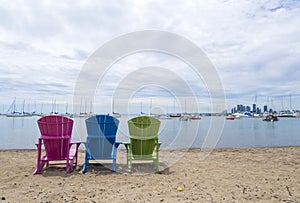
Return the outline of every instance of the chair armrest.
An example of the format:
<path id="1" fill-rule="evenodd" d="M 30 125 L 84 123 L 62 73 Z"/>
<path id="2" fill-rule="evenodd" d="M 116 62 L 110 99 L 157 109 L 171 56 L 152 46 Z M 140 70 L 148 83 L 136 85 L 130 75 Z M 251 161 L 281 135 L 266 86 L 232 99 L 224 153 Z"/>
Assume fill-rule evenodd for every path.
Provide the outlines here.
<path id="1" fill-rule="evenodd" d="M 76 154 L 77 152 L 79 147 L 81 143 L 82 142 L 70 142 L 69 145 L 69 149 L 71 150 L 73 145 L 77 145 L 76 146 L 75 148 L 72 148 L 76 150 Z"/>
<path id="2" fill-rule="evenodd" d="M 56 137 L 46 136 L 42 136 L 37 139 L 41 140 L 39 139 L 44 140 L 51 140 L 66 139 L 70 139 L 70 137 Z"/>
<path id="3" fill-rule="evenodd" d="M 42 147 L 43 143 L 42 139 L 43 140 L 42 138 L 41 140 L 41 137 L 38 138 L 38 143 L 35 144 L 35 145 L 39 151 Z"/>
<path id="4" fill-rule="evenodd" d="M 70 144 L 80 144 L 84 142 L 76 141 L 78 142 L 70 142 Z"/>
<path id="5" fill-rule="evenodd" d="M 156 142 L 156 151 L 158 152 L 160 147 L 162 143 L 163 142 Z"/>

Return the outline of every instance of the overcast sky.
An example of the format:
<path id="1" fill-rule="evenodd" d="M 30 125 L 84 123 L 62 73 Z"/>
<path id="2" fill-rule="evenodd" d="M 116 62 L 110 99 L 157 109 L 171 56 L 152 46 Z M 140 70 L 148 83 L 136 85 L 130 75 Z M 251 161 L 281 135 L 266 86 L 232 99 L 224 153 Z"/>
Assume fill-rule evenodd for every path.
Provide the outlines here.
<path id="1" fill-rule="evenodd" d="M 47 1 L 0 1 L 0 103 L 5 110 L 15 97 L 20 105 L 24 99 L 31 104 L 51 103 L 55 99 L 62 110 L 65 103 L 71 103 L 75 84 L 79 73 L 88 58 L 103 44 L 119 36 L 132 32 L 144 30 L 159 30 L 171 32 L 182 36 L 192 41 L 205 52 L 217 70 L 222 81 L 226 96 L 226 106 L 230 108 L 239 103 L 250 105 L 255 101 L 255 95 L 259 105 L 273 102 L 277 109 L 286 108 L 300 108 L 300 25 L 300 1 L 294 0 L 281 1 L 277 0 L 245 1 L 218 0 L 202 1 L 171 1 L 84 1 L 80 2 L 68 1 L 61 2 Z M 202 81 L 194 78 L 187 65 L 169 56 L 160 53 L 140 53 L 123 59 L 114 65 L 103 81 L 104 83 L 96 97 L 110 98 L 113 94 L 114 90 L 126 74 L 141 67 L 154 66 L 174 68 L 175 66 L 188 71 L 181 71 L 180 76 L 195 90 L 201 111 L 207 111 L 207 91 Z M 153 103 L 160 103 L 159 98 L 171 97 L 167 102 L 173 105 L 173 100 L 169 93 L 164 90 L 153 88 L 140 89 L 134 96 L 145 99 L 153 98 Z M 107 103 L 112 103 L 108 98 Z"/>

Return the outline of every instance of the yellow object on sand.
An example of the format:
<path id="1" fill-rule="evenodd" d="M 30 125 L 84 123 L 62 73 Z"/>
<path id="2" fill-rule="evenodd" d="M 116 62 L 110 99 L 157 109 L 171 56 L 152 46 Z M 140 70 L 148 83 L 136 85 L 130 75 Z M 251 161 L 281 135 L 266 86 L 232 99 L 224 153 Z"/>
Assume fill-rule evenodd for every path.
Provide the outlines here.
<path id="1" fill-rule="evenodd" d="M 183 188 L 181 187 L 177 187 L 177 191 L 183 191 Z"/>

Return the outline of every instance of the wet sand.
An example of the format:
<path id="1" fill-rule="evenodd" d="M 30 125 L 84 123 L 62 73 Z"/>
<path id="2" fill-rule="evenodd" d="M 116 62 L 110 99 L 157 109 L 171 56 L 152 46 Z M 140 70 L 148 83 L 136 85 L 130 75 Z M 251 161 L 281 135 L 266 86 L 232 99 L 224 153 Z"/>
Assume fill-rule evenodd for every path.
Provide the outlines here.
<path id="1" fill-rule="evenodd" d="M 89 166 L 87 174 L 81 174 L 84 157 L 84 152 L 79 152 L 79 166 L 70 173 L 66 173 L 64 166 L 51 166 L 43 170 L 41 175 L 33 175 L 36 163 L 36 150 L 0 150 L 1 165 L 0 170 L 0 197 L 2 202 L 133 202 L 300 202 L 300 147 L 277 147 L 272 148 L 230 149 L 216 149 L 204 159 L 199 158 L 200 150 L 196 149 L 185 152 L 180 150 L 160 152 L 160 164 L 162 169 L 162 173 L 152 173 L 152 163 L 134 164 L 133 173 L 127 173 L 125 150 L 118 150 L 117 172 L 113 173 L 103 166 L 111 167 L 109 164 Z M 180 157 L 174 163 L 168 162 L 171 157 Z M 178 191 L 178 187 L 182 187 L 182 191 Z"/>

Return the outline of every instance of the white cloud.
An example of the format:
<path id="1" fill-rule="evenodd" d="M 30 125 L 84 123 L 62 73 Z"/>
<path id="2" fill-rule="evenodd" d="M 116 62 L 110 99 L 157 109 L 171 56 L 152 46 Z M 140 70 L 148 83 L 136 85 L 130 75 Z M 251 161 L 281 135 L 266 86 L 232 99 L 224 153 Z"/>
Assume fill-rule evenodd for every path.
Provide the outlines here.
<path id="1" fill-rule="evenodd" d="M 33 100 L 44 100 L 48 97 L 54 97 L 64 100 L 63 95 L 68 95 L 66 99 L 71 100 L 73 87 L 81 67 L 87 58 L 102 44 L 116 37 L 129 32 L 147 29 L 155 29 L 173 32 L 186 37 L 194 42 L 205 51 L 215 65 L 222 79 L 230 103 L 234 104 L 248 97 L 249 104 L 254 96 L 262 94 L 267 95 L 300 94 L 300 74 L 298 70 L 300 63 L 299 57 L 300 49 L 300 2 L 291 0 L 283 1 L 278 0 L 250 1 L 229 1 L 213 0 L 208 2 L 200 1 L 121 1 L 90 1 L 78 2 L 68 1 L 56 3 L 49 1 L 32 1 L 28 2 L 20 1 L 3 1 L 0 6 L 0 95 L 3 103 L 9 103 L 15 96 L 22 97 L 29 97 Z M 164 57 L 153 60 L 149 57 L 144 60 L 131 58 L 132 62 L 127 64 L 127 69 L 115 67 L 115 74 L 111 73 L 111 80 L 105 80 L 109 91 L 128 71 L 133 71 L 132 67 L 143 67 L 143 61 L 168 66 L 173 63 L 179 65 L 173 60 L 168 64 L 164 62 L 171 58 Z M 194 79 L 191 73 L 186 73 L 185 77 L 194 85 Z"/>

